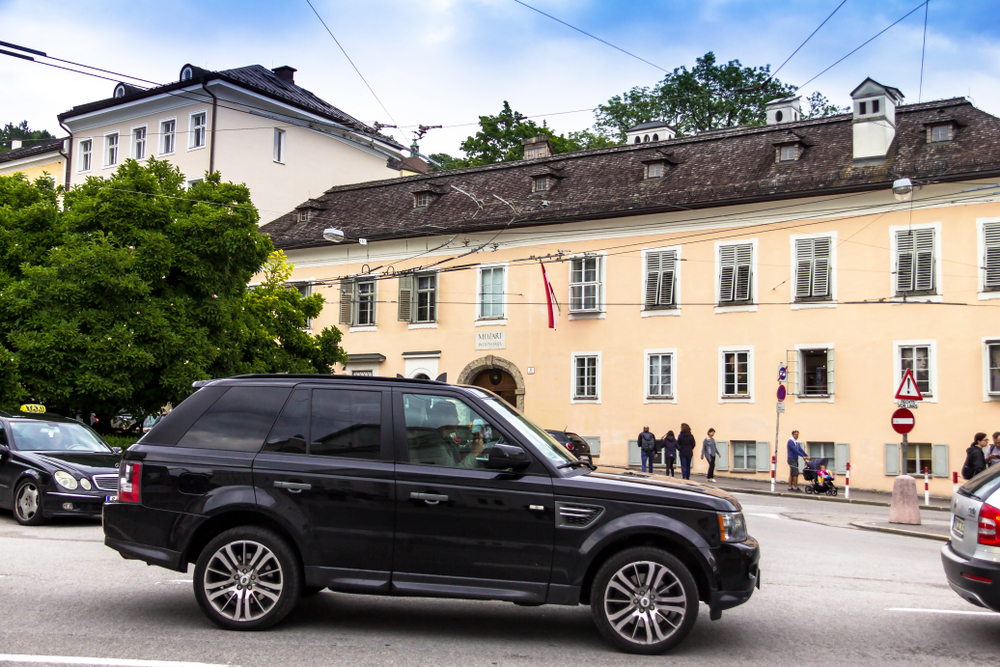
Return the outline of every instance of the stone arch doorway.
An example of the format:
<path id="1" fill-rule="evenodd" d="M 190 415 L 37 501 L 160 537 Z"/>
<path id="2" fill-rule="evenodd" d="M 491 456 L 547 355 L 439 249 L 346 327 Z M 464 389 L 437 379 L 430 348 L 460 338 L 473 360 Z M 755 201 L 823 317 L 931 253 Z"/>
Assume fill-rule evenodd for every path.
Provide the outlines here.
<path id="1" fill-rule="evenodd" d="M 470 384 L 488 389 L 499 395 L 506 401 L 523 413 L 525 389 L 523 377 L 517 366 L 505 359 L 492 355 L 487 355 L 471 362 L 460 372 L 457 384 Z"/>

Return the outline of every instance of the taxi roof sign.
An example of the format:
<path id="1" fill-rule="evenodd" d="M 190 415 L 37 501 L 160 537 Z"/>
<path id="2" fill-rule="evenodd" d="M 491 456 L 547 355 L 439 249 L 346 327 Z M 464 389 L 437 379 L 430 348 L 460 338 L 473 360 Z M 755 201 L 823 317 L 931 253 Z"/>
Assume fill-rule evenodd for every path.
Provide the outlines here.
<path id="1" fill-rule="evenodd" d="M 923 396 L 918 386 L 913 374 L 912 369 L 907 368 L 905 372 L 898 388 L 895 394 L 895 399 L 904 400 L 923 401 Z"/>
<path id="2" fill-rule="evenodd" d="M 46 407 L 41 404 L 24 404 L 20 406 L 20 412 L 33 413 L 46 413 Z"/>

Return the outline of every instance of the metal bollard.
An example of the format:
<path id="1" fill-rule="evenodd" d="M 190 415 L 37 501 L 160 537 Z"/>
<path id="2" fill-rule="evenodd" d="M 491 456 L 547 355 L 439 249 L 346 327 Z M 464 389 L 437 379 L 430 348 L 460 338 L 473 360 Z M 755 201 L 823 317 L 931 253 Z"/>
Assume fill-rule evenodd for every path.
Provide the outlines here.
<path id="1" fill-rule="evenodd" d="M 929 470 L 926 466 L 924 469 L 925 493 L 925 506 L 930 506 L 929 483 Z"/>
<path id="2" fill-rule="evenodd" d="M 775 492 L 776 461 L 776 457 L 772 455 L 771 459 L 770 480 L 770 488 L 771 494 Z"/>
<path id="3" fill-rule="evenodd" d="M 959 488 L 958 473 L 957 471 L 953 471 L 953 494 L 957 494 Z"/>
<path id="4" fill-rule="evenodd" d="M 850 462 L 846 462 L 845 487 L 845 498 L 849 499 L 850 495 L 850 476 L 851 466 Z"/>

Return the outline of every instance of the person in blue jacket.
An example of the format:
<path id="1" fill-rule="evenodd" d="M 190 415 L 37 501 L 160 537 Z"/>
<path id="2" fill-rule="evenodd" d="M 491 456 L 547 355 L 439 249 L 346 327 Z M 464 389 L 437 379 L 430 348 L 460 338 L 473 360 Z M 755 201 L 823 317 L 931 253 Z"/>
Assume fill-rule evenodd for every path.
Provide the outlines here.
<path id="1" fill-rule="evenodd" d="M 809 457 L 803 449 L 799 440 L 799 430 L 793 430 L 787 444 L 787 460 L 790 470 L 788 491 L 793 492 L 802 492 L 798 485 L 798 477 L 800 473 L 799 466 L 799 457 L 809 461 Z"/>

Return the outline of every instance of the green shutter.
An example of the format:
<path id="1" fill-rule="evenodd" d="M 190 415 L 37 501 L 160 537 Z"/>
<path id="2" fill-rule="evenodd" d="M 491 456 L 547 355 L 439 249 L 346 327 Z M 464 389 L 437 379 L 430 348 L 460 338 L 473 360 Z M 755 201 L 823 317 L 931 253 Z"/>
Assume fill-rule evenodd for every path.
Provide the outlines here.
<path id="1" fill-rule="evenodd" d="M 841 475 L 845 475 L 847 471 L 846 465 L 850 460 L 850 447 L 849 443 L 835 443 L 835 474 Z"/>
<path id="2" fill-rule="evenodd" d="M 757 441 L 756 446 L 757 450 L 756 455 L 756 472 L 770 472 L 770 449 L 769 442 Z"/>
<path id="3" fill-rule="evenodd" d="M 888 476 L 896 476 L 900 474 L 899 445 L 898 443 L 885 443 L 885 474 Z"/>
<path id="4" fill-rule="evenodd" d="M 716 444 L 719 455 L 716 462 L 716 470 L 721 471 L 729 471 L 729 445 L 728 441 L 717 441 Z"/>
<path id="5" fill-rule="evenodd" d="M 628 441 L 628 464 L 637 466 L 641 465 L 641 453 L 639 448 L 637 439 L 632 439 Z"/>
<path id="6" fill-rule="evenodd" d="M 340 282 L 340 303 L 339 324 L 353 325 L 353 310 L 354 292 L 356 284 L 353 280 L 345 280 Z"/>
<path id="7" fill-rule="evenodd" d="M 412 297 L 414 289 L 414 276 L 411 274 L 401 276 L 398 280 L 399 285 L 398 302 L 398 321 L 409 322 L 413 321 Z"/>
<path id="8" fill-rule="evenodd" d="M 600 452 L 601 436 L 581 436 L 590 446 L 592 456 L 599 456 Z"/>
<path id="9" fill-rule="evenodd" d="M 950 475 L 949 464 L 949 446 L 946 444 L 932 444 L 932 476 L 946 478 Z"/>

